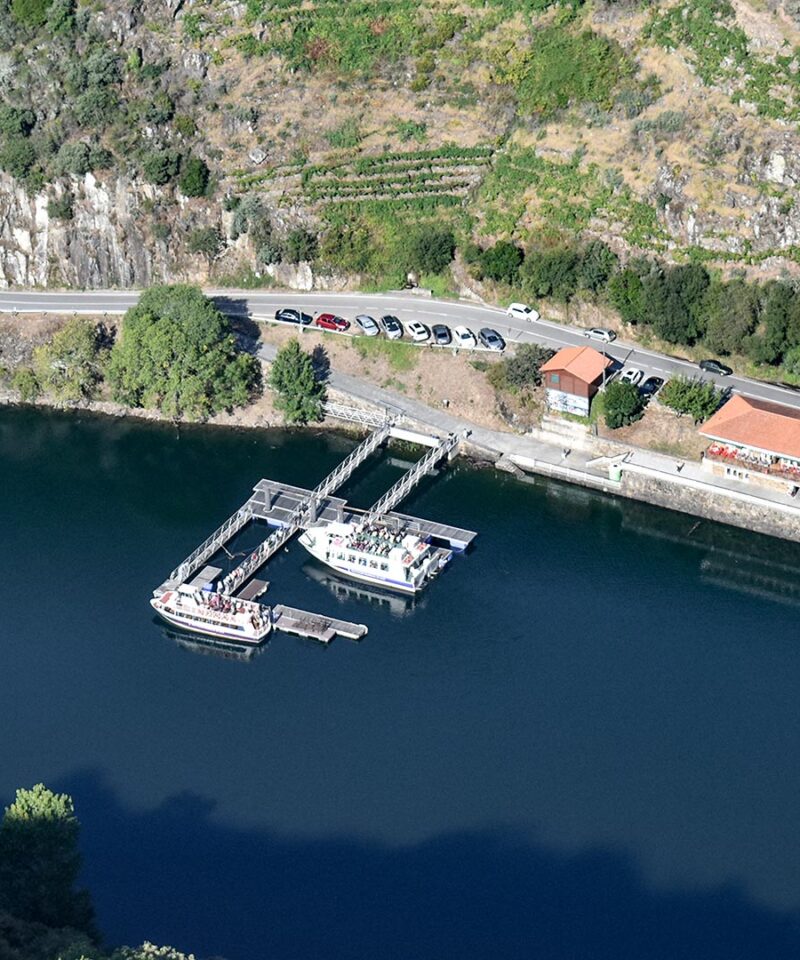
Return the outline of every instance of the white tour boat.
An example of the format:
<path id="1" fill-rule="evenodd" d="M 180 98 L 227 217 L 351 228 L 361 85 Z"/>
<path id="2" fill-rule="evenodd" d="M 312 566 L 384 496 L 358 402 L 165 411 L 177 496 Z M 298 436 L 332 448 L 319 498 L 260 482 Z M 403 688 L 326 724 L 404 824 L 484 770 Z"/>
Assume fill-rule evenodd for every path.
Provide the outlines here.
<path id="1" fill-rule="evenodd" d="M 348 523 L 333 522 L 311 527 L 302 534 L 299 541 L 311 555 L 340 573 L 358 580 L 412 595 L 423 588 L 426 582 L 438 573 L 452 557 L 452 551 L 432 546 L 430 542 L 410 533 L 398 531 L 383 523 Z"/>
<path id="2" fill-rule="evenodd" d="M 258 644 L 269 634 L 271 627 L 270 608 L 259 603 L 204 591 L 182 584 L 175 590 L 170 590 L 150 601 L 151 605 L 162 618 L 171 624 L 190 631 L 241 643 Z"/>

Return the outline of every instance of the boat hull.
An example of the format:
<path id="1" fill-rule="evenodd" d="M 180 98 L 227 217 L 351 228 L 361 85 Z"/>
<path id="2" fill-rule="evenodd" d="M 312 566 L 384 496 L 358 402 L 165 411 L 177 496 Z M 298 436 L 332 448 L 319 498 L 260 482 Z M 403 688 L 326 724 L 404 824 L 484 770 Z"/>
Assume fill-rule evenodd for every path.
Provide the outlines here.
<path id="1" fill-rule="evenodd" d="M 190 620 L 172 612 L 159 605 L 156 600 L 149 601 L 156 612 L 164 621 L 185 631 L 192 633 L 252 646 L 256 646 L 264 641 L 270 631 L 271 627 L 267 627 L 262 634 L 255 636 L 248 636 L 246 633 L 215 624 L 199 622 L 195 619 Z"/>
<path id="2" fill-rule="evenodd" d="M 378 587 L 407 595 L 416 595 L 422 588 L 423 584 L 418 587 L 409 583 L 404 584 L 398 581 L 390 580 L 356 572 L 346 567 L 337 565 L 314 554 L 315 558 L 339 575 Z"/>

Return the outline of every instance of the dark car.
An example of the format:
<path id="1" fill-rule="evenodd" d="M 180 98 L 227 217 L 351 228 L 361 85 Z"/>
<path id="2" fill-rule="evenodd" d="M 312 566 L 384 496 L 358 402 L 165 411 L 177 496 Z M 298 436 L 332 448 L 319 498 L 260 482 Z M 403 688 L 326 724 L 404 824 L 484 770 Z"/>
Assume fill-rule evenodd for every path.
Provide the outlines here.
<path id="1" fill-rule="evenodd" d="M 643 381 L 639 388 L 639 393 L 646 398 L 650 398 L 656 395 L 664 384 L 664 379 L 656 376 L 650 376 Z"/>
<path id="2" fill-rule="evenodd" d="M 440 345 L 449 345 L 452 341 L 452 335 L 450 330 L 446 325 L 440 324 L 436 324 L 432 326 L 432 335 L 434 343 Z"/>
<path id="3" fill-rule="evenodd" d="M 492 350 L 503 351 L 505 348 L 505 342 L 498 332 L 491 328 L 482 328 L 479 332 L 478 336 L 482 345 Z"/>
<path id="4" fill-rule="evenodd" d="M 313 317 L 296 309 L 288 308 L 282 308 L 275 312 L 275 321 L 290 323 L 299 323 L 305 325 L 311 324 Z"/>
<path id="5" fill-rule="evenodd" d="M 330 313 L 322 313 L 314 321 L 315 325 L 325 330 L 342 332 L 347 330 L 350 326 L 349 321 Z"/>
<path id="6" fill-rule="evenodd" d="M 698 363 L 698 367 L 704 371 L 722 376 L 728 376 L 732 374 L 734 370 L 726 365 L 715 359 L 704 359 Z"/>
<path id="7" fill-rule="evenodd" d="M 401 323 L 397 317 L 392 315 L 384 315 L 380 321 L 381 325 L 388 339 L 398 339 L 402 337 L 403 333 L 403 328 Z"/>

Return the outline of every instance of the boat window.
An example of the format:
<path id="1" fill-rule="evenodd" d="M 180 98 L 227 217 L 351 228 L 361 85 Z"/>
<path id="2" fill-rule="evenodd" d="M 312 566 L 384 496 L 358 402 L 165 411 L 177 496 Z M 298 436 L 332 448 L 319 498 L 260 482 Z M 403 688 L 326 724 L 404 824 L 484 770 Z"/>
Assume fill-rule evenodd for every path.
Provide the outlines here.
<path id="1" fill-rule="evenodd" d="M 388 569 L 388 564 L 384 563 L 383 562 L 380 566 L 380 569 L 383 571 L 387 571 Z"/>

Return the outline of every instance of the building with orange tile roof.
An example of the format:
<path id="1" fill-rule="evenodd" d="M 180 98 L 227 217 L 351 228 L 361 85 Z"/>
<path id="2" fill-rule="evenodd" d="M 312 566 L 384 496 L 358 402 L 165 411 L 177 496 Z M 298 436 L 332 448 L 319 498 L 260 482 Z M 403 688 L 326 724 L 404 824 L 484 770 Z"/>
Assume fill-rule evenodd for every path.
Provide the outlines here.
<path id="1" fill-rule="evenodd" d="M 716 474 L 748 481 L 752 480 L 782 487 L 800 485 L 800 411 L 785 405 L 736 394 L 699 428 L 699 433 L 712 441 L 705 453 L 704 461 L 707 469 Z"/>
<path id="2" fill-rule="evenodd" d="M 584 416 L 588 416 L 592 399 L 595 395 L 614 361 L 592 347 L 575 346 L 561 349 L 541 367 L 546 391 L 547 405 L 552 409 Z"/>

